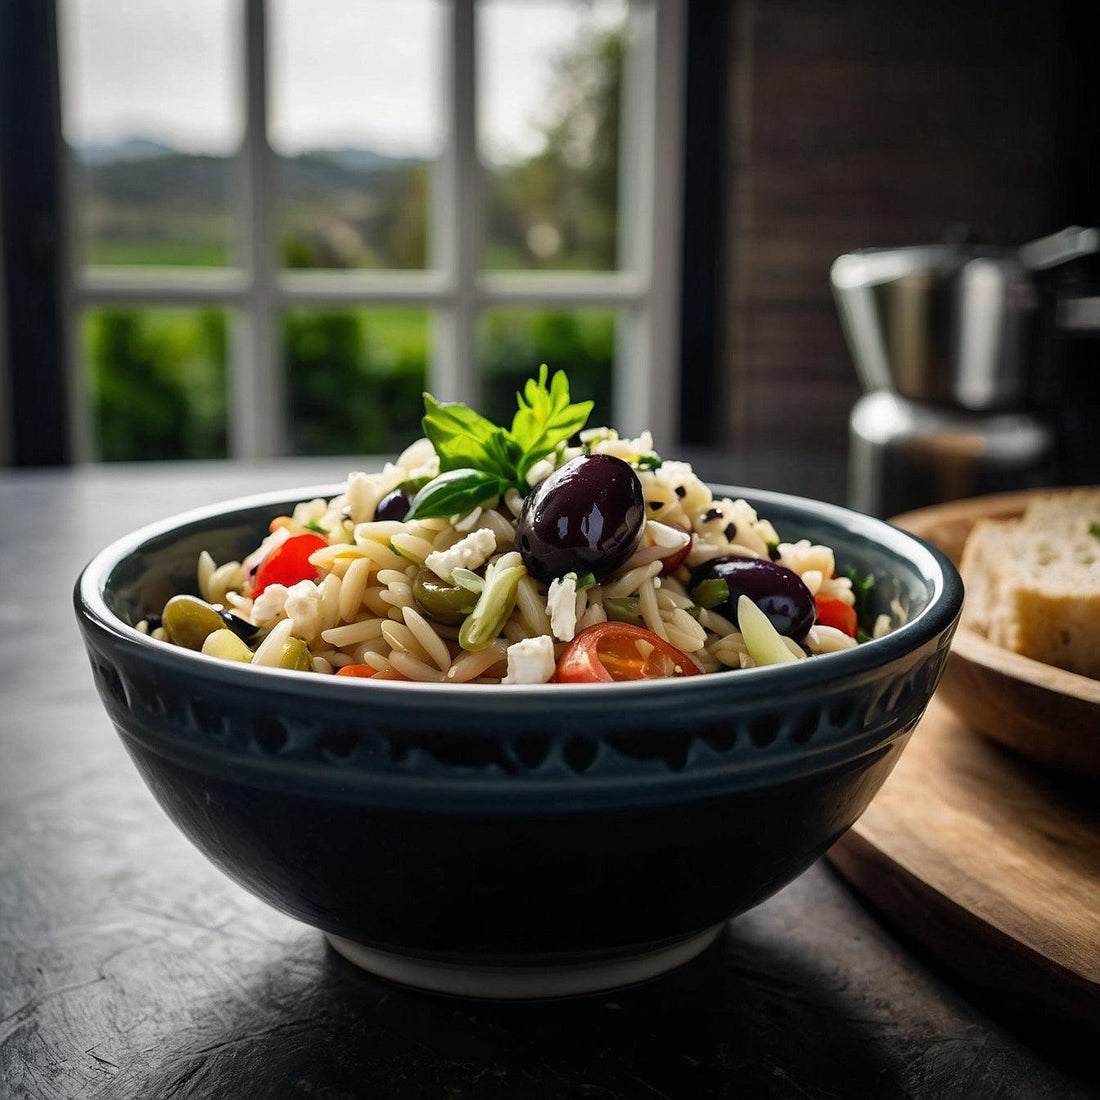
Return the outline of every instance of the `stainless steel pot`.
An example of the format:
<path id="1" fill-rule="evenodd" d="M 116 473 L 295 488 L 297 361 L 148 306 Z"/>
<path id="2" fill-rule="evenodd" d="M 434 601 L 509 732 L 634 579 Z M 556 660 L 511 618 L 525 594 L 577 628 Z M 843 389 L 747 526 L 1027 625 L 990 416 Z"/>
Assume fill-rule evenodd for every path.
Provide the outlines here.
<path id="1" fill-rule="evenodd" d="M 932 245 L 858 251 L 839 257 L 831 267 L 831 281 L 845 334 L 861 380 L 867 390 L 889 390 L 911 400 L 950 406 L 976 412 L 1020 410 L 1028 408 L 1035 383 L 1036 343 L 1039 310 L 1038 273 L 1100 250 L 1100 236 L 1095 229 L 1072 227 L 1014 250 L 959 244 Z"/>

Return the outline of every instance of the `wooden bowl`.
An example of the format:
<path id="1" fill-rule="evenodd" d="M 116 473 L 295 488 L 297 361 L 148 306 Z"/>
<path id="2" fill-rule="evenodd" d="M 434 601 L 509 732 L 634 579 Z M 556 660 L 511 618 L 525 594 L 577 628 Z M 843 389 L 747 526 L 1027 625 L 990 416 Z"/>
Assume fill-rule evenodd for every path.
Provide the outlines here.
<path id="1" fill-rule="evenodd" d="M 955 634 L 946 671 L 936 695 L 971 728 L 1032 761 L 1063 771 L 1100 776 L 1100 681 L 1028 658 L 995 645 L 962 624 Z M 969 532 L 978 519 L 1019 517 L 1036 492 L 1030 491 L 976 498 L 929 507 L 892 518 L 891 522 L 921 537 L 946 553 L 958 565 Z"/>

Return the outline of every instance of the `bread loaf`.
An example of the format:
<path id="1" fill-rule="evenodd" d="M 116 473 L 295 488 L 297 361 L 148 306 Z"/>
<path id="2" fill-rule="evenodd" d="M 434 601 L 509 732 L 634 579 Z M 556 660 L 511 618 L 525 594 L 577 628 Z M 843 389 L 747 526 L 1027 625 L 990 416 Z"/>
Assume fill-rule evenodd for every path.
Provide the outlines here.
<path id="1" fill-rule="evenodd" d="M 1036 496 L 1020 519 L 978 521 L 968 537 L 960 568 L 967 592 L 962 621 L 995 644 L 1040 661 L 1100 679 L 1100 487 L 1053 492 Z"/>

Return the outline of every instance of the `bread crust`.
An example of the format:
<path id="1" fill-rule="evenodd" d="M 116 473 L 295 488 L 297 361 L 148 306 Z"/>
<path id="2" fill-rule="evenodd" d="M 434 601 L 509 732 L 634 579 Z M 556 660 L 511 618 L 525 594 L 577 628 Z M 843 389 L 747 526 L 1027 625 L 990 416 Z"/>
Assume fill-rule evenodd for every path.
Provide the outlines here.
<path id="1" fill-rule="evenodd" d="M 992 643 L 1037 660 L 1094 678 L 1100 678 L 1100 535 L 1100 487 L 1038 494 L 1019 519 L 980 519 L 970 533 L 959 565 L 967 591 L 962 620 L 965 625 L 985 635 Z"/>

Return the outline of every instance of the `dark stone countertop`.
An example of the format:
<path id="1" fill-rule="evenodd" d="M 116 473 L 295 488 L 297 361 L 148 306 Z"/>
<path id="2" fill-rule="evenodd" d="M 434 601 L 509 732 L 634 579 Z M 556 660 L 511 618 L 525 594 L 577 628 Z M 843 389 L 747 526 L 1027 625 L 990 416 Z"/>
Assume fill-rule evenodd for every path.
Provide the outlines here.
<path id="1" fill-rule="evenodd" d="M 0 1096 L 62 1098 L 261 1097 L 880 1097 L 1010 1097 L 1064 1099 L 1089 1096 L 1085 1062 L 1036 1022 L 1007 1021 L 975 1003 L 882 927 L 825 865 L 818 864 L 780 894 L 729 925 L 716 947 L 676 973 L 634 990 L 569 1001 L 527 1005 L 483 1003 L 414 993 L 366 976 L 329 951 L 318 933 L 274 912 L 221 876 L 171 826 L 140 782 L 98 701 L 71 611 L 71 588 L 79 570 L 97 549 L 136 526 L 191 506 L 251 491 L 340 480 L 348 466 L 336 459 L 246 465 L 209 463 L 0 473 L 0 1021 Z M 790 462 L 757 468 L 759 483 L 809 494 L 838 495 Z"/>

